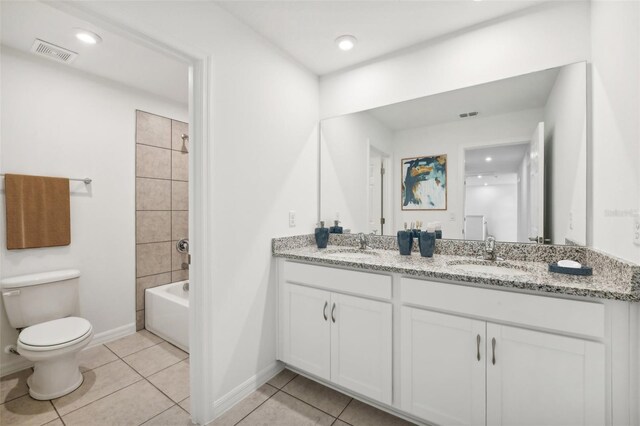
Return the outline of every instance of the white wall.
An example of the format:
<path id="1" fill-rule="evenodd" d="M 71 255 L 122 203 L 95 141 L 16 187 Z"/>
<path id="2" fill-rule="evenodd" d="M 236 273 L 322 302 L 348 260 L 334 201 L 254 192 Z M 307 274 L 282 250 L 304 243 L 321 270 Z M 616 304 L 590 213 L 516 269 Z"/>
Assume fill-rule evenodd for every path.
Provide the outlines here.
<path id="1" fill-rule="evenodd" d="M 327 117 L 354 112 L 465 87 L 585 60 L 589 54 L 589 2 L 549 2 L 540 6 L 526 10 L 513 16 L 438 39 L 424 45 L 354 69 L 321 77 L 321 117 Z"/>
<path id="2" fill-rule="evenodd" d="M 332 224 L 338 212 L 344 228 L 350 229 L 354 232 L 367 232 L 369 228 L 368 214 L 369 210 L 368 191 L 369 173 L 369 144 L 391 156 L 393 133 L 381 123 L 368 113 L 364 112 L 324 120 L 321 125 L 321 218 L 328 225 Z"/>
<path id="3" fill-rule="evenodd" d="M 634 221 L 633 212 L 640 215 L 640 26 L 640 2 L 593 1 L 591 16 L 592 46 L 592 139 L 593 151 L 592 160 L 593 246 L 612 254 L 640 264 L 640 246 L 632 244 L 632 235 Z"/>
<path id="4" fill-rule="evenodd" d="M 80 292 L 81 315 L 91 322 L 97 334 L 128 326 L 135 331 L 135 110 L 140 109 L 181 120 L 188 121 L 187 107 L 113 82 L 76 71 L 71 67 L 2 47 L 1 172 L 74 177 L 90 177 L 94 181 L 89 187 L 80 182 L 71 182 L 71 246 L 6 251 L 4 196 L 0 197 L 1 277 L 75 267 L 81 271 Z M 17 333 L 9 325 L 2 306 L 0 320 L 2 324 L 2 346 L 16 342 Z M 3 352 L 0 356 L 4 368 L 20 358 Z"/>
<path id="5" fill-rule="evenodd" d="M 317 216 L 317 160 L 318 84 L 317 77 L 299 65 L 213 2 L 154 2 L 90 2 L 83 5 L 139 32 L 171 45 L 201 52 L 211 57 L 213 68 L 210 93 L 212 104 L 209 120 L 212 130 L 213 194 L 215 198 L 210 214 L 216 227 L 211 264 L 215 277 L 213 282 L 197 284 L 213 286 L 213 300 L 209 301 L 214 319 L 214 333 L 210 338 L 214 348 L 213 378 L 215 398 L 219 399 L 276 361 L 276 289 L 274 265 L 269 244 L 272 237 L 313 232 Z M 297 211 L 297 228 L 288 228 L 288 210 Z"/>
<path id="6" fill-rule="evenodd" d="M 514 178 L 514 183 L 510 183 L 494 184 L 486 186 L 480 185 L 466 185 L 465 210 L 465 215 L 484 215 L 487 221 L 487 234 L 493 236 L 499 241 L 518 241 L 518 188 Z"/>
<path id="7" fill-rule="evenodd" d="M 587 103 L 586 88 L 586 63 L 578 63 L 562 67 L 551 91 L 544 110 L 545 136 L 546 190 L 545 197 L 547 201 L 547 220 L 545 236 L 549 236 L 554 244 L 565 244 L 565 237 L 578 244 L 585 245 L 587 232 L 586 226 L 587 192 L 586 182 L 587 176 L 587 131 L 586 114 Z"/>
<path id="8" fill-rule="evenodd" d="M 402 159 L 421 156 L 447 154 L 447 211 L 402 211 L 400 190 L 394 195 L 394 203 L 396 224 L 399 228 L 403 223 L 421 220 L 425 223 L 436 221 L 442 222 L 444 238 L 462 238 L 463 222 L 464 168 L 463 147 L 467 147 L 528 141 L 537 123 L 542 119 L 543 113 L 541 108 L 485 117 L 480 116 L 475 118 L 395 132 L 394 141 L 394 164 L 399 165 Z M 396 188 L 400 186 L 401 172 L 396 170 L 394 177 Z"/>

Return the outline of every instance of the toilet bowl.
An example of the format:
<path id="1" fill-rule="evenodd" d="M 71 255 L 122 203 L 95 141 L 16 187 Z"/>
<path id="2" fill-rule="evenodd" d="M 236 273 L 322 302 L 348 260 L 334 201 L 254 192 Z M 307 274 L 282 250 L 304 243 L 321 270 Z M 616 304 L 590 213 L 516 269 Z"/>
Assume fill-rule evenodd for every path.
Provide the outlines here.
<path id="1" fill-rule="evenodd" d="M 34 374 L 28 378 L 29 394 L 36 400 L 50 400 L 67 394 L 78 388 L 83 383 L 83 377 L 79 370 L 78 359 L 78 353 L 92 341 L 93 331 L 91 324 L 86 319 L 75 317 L 68 317 L 38 324 L 24 329 L 18 337 L 17 349 L 19 354 L 28 360 L 34 362 Z"/>
<path id="2" fill-rule="evenodd" d="M 38 400 L 49 400 L 63 396 L 78 388 L 82 383 L 83 377 L 79 370 L 78 355 L 93 339 L 93 329 L 91 323 L 85 319 L 78 317 L 78 292 L 80 272 L 76 270 L 62 270 L 0 279 L 0 285 L 6 313 L 11 325 L 20 331 L 17 343 L 17 352 L 26 359 L 34 363 L 34 372 L 27 380 L 31 397 Z"/>

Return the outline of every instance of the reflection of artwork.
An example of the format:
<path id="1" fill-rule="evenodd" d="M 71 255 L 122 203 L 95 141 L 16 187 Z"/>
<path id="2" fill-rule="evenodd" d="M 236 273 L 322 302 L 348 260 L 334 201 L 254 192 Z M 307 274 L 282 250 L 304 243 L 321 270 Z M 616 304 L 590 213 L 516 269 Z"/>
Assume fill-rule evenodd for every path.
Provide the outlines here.
<path id="1" fill-rule="evenodd" d="M 447 155 L 443 155 L 403 159 L 401 164 L 402 176 L 402 210 L 447 210 L 447 163 Z"/>

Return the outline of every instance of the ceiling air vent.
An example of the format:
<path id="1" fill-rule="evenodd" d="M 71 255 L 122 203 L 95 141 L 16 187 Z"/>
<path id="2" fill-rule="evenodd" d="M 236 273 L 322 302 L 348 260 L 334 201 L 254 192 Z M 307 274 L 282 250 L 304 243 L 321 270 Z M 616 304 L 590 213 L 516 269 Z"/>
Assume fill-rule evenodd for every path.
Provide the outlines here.
<path id="1" fill-rule="evenodd" d="M 61 62 L 66 63 L 70 63 L 74 61 L 78 54 L 74 52 L 69 50 L 39 39 L 36 39 L 31 49 L 32 52 L 45 57 Z"/>

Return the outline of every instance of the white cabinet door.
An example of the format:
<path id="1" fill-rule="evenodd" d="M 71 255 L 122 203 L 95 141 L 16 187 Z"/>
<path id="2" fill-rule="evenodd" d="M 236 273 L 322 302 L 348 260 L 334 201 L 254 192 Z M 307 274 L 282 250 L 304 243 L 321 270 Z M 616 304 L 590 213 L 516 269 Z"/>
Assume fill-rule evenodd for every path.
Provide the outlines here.
<path id="1" fill-rule="evenodd" d="M 283 361 L 296 367 L 325 379 L 330 379 L 330 365 L 331 361 L 330 340 L 331 325 L 329 315 L 331 296 L 330 292 L 292 284 L 286 282 L 282 287 L 283 293 L 281 311 L 282 319 L 281 332 Z"/>
<path id="2" fill-rule="evenodd" d="M 589 341 L 488 323 L 487 328 L 487 425 L 605 425 L 605 368 L 604 345 Z"/>
<path id="3" fill-rule="evenodd" d="M 403 307 L 401 317 L 401 408 L 430 422 L 446 425 L 483 425 L 485 421 L 485 322 L 413 308 Z"/>
<path id="4" fill-rule="evenodd" d="M 331 336 L 331 380 L 335 383 L 368 397 L 387 404 L 392 404 L 392 308 L 390 303 L 375 301 L 336 293 L 332 293 L 332 302 L 330 315 L 332 323 Z"/>

